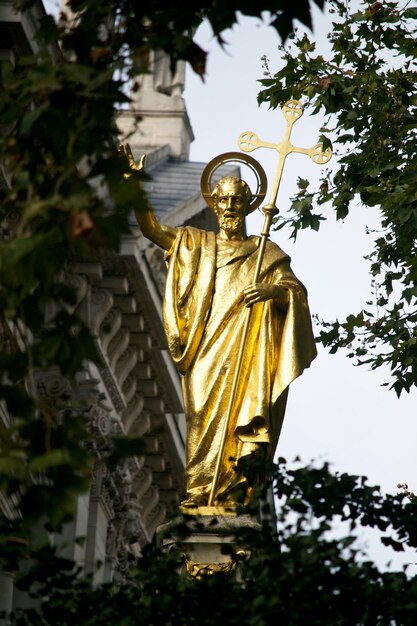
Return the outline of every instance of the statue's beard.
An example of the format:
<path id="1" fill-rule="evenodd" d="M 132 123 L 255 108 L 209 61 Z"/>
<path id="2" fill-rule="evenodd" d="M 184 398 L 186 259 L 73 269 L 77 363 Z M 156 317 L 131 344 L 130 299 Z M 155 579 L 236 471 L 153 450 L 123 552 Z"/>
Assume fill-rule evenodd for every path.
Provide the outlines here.
<path id="1" fill-rule="evenodd" d="M 234 233 L 241 232 L 243 227 L 244 221 L 244 217 L 240 216 L 234 217 L 230 217 L 220 216 L 218 217 L 219 227 L 223 230 L 230 233 Z"/>

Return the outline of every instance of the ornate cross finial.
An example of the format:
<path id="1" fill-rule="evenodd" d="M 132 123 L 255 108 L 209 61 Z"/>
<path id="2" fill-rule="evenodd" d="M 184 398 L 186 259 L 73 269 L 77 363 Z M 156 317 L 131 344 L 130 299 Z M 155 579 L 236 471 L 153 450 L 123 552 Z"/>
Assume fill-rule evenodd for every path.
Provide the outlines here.
<path id="1" fill-rule="evenodd" d="M 303 114 L 303 107 L 302 103 L 296 100 L 289 100 L 282 108 L 282 112 L 286 120 L 286 131 L 283 140 L 276 144 L 262 141 L 255 134 L 250 131 L 245 131 L 239 136 L 238 143 L 241 150 L 245 152 L 250 152 L 260 147 L 275 149 L 279 154 L 279 160 L 274 182 L 272 187 L 269 205 L 276 208 L 275 205 L 284 165 L 286 157 L 293 152 L 308 155 L 316 164 L 324 164 L 328 162 L 332 155 L 332 151 L 329 147 L 323 150 L 323 144 L 319 143 L 311 148 L 301 148 L 293 146 L 290 142 L 290 137 L 293 125 Z"/>

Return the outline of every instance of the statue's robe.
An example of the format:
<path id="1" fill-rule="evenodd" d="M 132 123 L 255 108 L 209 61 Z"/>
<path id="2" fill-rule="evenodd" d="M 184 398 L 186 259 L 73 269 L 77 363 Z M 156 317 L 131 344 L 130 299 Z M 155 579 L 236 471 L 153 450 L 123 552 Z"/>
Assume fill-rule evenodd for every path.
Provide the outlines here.
<path id="1" fill-rule="evenodd" d="M 188 497 L 209 495 L 237 364 L 242 333 L 249 310 L 244 303 L 243 292 L 253 281 L 260 238 L 252 236 L 243 241 L 222 240 L 213 233 L 190 227 L 180 229 L 167 257 L 168 271 L 163 310 L 164 326 L 171 355 L 181 375 L 187 428 L 185 485 Z M 290 259 L 276 244 L 267 241 L 259 282 L 274 283 L 287 288 L 289 293 L 288 308 L 271 299 L 252 306 L 250 323 L 236 392 L 230 417 L 216 495 L 225 494 L 236 481 L 235 462 L 253 450 L 255 444 L 264 444 L 269 460 L 273 457 L 283 421 L 289 384 L 315 359 L 316 350 L 305 289 L 290 269 Z"/>

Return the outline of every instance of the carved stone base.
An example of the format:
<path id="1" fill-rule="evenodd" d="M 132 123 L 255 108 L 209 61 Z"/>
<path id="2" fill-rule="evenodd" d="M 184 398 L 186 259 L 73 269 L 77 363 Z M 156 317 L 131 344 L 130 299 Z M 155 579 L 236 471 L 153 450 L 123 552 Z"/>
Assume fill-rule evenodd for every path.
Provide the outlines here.
<path id="1" fill-rule="evenodd" d="M 243 545 L 237 545 L 235 535 L 240 529 L 261 530 L 261 526 L 255 519 L 248 515 L 218 514 L 218 507 L 199 507 L 199 514 L 194 513 L 185 518 L 189 524 L 190 534 L 186 537 L 179 538 L 175 536 L 175 527 L 180 520 L 174 520 L 157 528 L 157 540 L 159 545 L 170 551 L 174 550 L 179 552 L 183 558 L 182 574 L 198 578 L 218 572 L 229 573 L 235 577 L 239 578 L 239 570 L 238 563 L 249 556 L 249 550 Z M 212 514 L 212 508 L 216 508 L 216 514 Z"/>

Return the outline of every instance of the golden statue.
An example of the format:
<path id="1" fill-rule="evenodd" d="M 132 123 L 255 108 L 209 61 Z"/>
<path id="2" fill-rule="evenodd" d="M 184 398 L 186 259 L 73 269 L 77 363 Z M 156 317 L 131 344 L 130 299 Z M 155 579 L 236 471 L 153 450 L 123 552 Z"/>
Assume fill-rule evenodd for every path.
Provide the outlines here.
<path id="1" fill-rule="evenodd" d="M 265 195 L 266 177 L 260 165 L 251 157 L 237 153 L 226 153 L 210 162 L 202 175 L 202 193 L 217 215 L 219 234 L 190 227 L 175 228 L 158 223 L 150 206 L 146 212 L 136 212 L 137 221 L 144 235 L 165 250 L 168 270 L 163 308 L 163 323 L 171 356 L 181 376 L 187 428 L 185 481 L 186 499 L 181 505 L 189 510 L 215 505 L 225 507 L 249 502 L 253 489 L 242 470 L 246 460 L 255 457 L 267 462 L 273 459 L 283 421 L 289 386 L 315 358 L 316 350 L 305 288 L 292 271 L 288 255 L 268 239 L 272 216 L 277 213 L 275 202 L 280 175 L 276 179 L 271 201 L 264 209 L 267 223 L 261 237 L 245 235 L 245 217 L 260 204 Z M 224 177 L 212 186 L 211 177 L 218 166 L 230 160 L 243 162 L 254 170 L 258 178 L 258 190 L 253 194 L 242 178 Z M 292 151 L 288 131 L 286 142 L 275 147 L 280 149 L 282 168 L 286 156 Z M 131 169 L 138 169 L 129 147 L 123 147 Z"/>

